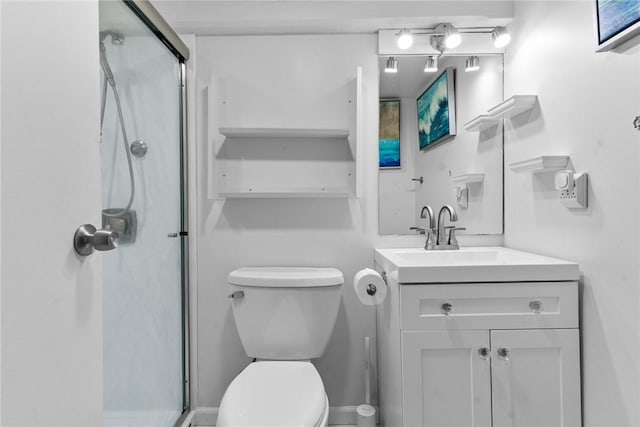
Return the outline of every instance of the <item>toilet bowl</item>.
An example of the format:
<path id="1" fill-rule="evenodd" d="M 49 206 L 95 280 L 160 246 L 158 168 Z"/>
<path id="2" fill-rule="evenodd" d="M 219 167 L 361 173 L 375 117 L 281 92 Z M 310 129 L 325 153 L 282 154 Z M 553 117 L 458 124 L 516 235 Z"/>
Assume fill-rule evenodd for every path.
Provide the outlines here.
<path id="1" fill-rule="evenodd" d="M 229 274 L 230 293 L 234 319 L 244 348 L 248 356 L 259 360 L 248 365 L 231 383 L 226 390 L 219 407 L 217 427 L 326 427 L 328 423 L 329 402 L 320 375 L 309 360 L 321 356 L 325 350 L 334 327 L 339 306 L 341 286 L 344 280 L 341 271 L 330 268 L 269 267 L 240 268 Z"/>
<path id="2" fill-rule="evenodd" d="M 252 363 L 236 377 L 228 387 L 220 404 L 217 427 L 326 427 L 328 423 L 328 401 L 321 378 L 315 368 L 310 362 L 294 361 L 262 361 Z"/>

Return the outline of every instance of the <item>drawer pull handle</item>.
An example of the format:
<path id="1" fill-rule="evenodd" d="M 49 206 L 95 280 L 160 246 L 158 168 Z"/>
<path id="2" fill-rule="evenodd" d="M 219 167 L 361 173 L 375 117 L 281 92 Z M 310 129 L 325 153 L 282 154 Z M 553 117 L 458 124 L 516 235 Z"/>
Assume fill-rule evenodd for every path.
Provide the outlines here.
<path id="1" fill-rule="evenodd" d="M 478 349 L 478 353 L 481 359 L 482 359 L 486 360 L 490 358 L 490 351 L 488 348 L 484 347 Z"/>
<path id="2" fill-rule="evenodd" d="M 536 314 L 540 314 L 543 310 L 543 304 L 541 301 L 537 300 L 533 301 L 530 301 L 529 306 L 532 312 Z"/>
<path id="3" fill-rule="evenodd" d="M 453 310 L 453 305 L 449 303 L 443 303 L 441 306 L 441 310 L 442 314 L 446 316 L 450 315 Z"/>
<path id="4" fill-rule="evenodd" d="M 497 351 L 498 356 L 503 360 L 505 361 L 509 361 L 510 354 L 510 350 L 507 348 L 499 348 Z"/>

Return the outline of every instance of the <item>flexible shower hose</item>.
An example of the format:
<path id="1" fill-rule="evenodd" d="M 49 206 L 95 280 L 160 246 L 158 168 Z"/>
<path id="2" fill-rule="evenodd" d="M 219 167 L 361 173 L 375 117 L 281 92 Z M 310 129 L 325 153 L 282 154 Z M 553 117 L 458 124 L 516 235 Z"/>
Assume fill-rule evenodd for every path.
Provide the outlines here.
<path id="1" fill-rule="evenodd" d="M 123 137 L 124 150 L 126 155 L 128 166 L 130 181 L 130 195 L 129 200 L 125 208 L 120 211 L 115 213 L 117 215 L 130 209 L 133 203 L 135 195 L 135 180 L 132 162 L 122 108 L 120 99 L 113 74 L 106 55 L 106 49 L 103 42 L 100 42 L 100 64 L 104 74 L 102 93 L 100 129 L 102 134 L 102 129 L 106 104 L 107 84 L 112 88 L 117 109 L 121 132 Z"/>

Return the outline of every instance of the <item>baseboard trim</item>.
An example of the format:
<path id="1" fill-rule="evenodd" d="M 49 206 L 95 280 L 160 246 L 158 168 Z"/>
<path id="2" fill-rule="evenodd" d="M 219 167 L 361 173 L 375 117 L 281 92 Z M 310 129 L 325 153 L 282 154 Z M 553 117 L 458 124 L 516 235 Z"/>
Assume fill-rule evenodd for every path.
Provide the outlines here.
<path id="1" fill-rule="evenodd" d="M 357 406 L 339 406 L 337 407 L 330 407 L 329 414 L 329 425 L 357 425 Z M 192 422 L 192 427 L 204 427 L 215 426 L 216 424 L 218 413 L 218 408 L 210 407 L 199 407 L 194 411 L 195 413 Z"/>

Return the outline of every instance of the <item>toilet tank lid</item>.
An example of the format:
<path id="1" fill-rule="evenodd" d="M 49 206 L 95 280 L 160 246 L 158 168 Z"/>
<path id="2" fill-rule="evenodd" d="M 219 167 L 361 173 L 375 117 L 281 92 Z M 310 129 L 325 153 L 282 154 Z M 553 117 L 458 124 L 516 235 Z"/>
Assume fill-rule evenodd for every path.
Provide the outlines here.
<path id="1" fill-rule="evenodd" d="M 246 267 L 232 271 L 229 275 L 228 279 L 230 284 L 239 285 L 261 287 L 311 287 L 334 286 L 343 284 L 344 278 L 340 270 L 333 268 L 293 267 Z"/>

